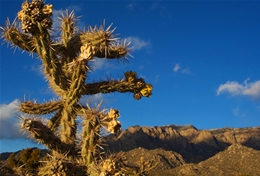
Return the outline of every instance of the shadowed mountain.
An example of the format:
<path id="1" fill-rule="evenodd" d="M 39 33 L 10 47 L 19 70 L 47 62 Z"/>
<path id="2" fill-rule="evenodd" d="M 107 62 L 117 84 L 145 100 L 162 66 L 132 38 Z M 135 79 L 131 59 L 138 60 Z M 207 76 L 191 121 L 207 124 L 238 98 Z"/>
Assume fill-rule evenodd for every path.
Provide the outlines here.
<path id="1" fill-rule="evenodd" d="M 136 148 L 141 147 L 145 149 L 152 150 L 157 148 L 161 148 L 168 151 L 173 151 L 181 154 L 184 159 L 186 163 L 198 163 L 207 159 L 213 156 L 219 152 L 224 150 L 232 144 L 240 144 L 260 151 L 260 127 L 248 128 L 227 128 L 207 130 L 199 130 L 192 125 L 184 126 L 168 125 L 170 126 L 142 127 L 138 126 L 130 127 L 127 129 L 116 135 L 110 135 L 104 138 L 104 142 L 109 146 L 104 148 L 111 150 L 109 151 L 117 152 L 122 151 L 126 152 Z"/>
<path id="2" fill-rule="evenodd" d="M 260 176 L 260 151 L 247 147 L 243 146 L 239 144 L 233 144 L 224 151 L 220 152 L 214 156 L 208 159 L 197 164 L 188 164 L 165 171 L 162 175 L 172 175 L 181 176 L 185 175 L 202 176 L 217 176 L 221 175 L 244 176 Z"/>
<path id="3" fill-rule="evenodd" d="M 108 144 L 109 145 L 104 146 L 105 150 L 109 150 L 107 153 L 115 152 L 116 153 L 123 151 L 124 162 L 127 166 L 140 168 L 140 164 L 146 162 L 148 167 L 152 166 L 149 175 L 155 176 L 170 175 L 183 176 L 187 175 L 200 176 L 217 176 L 221 175 L 244 176 L 258 176 L 260 172 L 260 127 L 248 128 L 226 128 L 206 130 L 199 130 L 195 127 L 191 125 L 184 126 L 171 125 L 167 126 L 143 127 L 138 126 L 130 127 L 117 134 L 105 136 L 103 143 Z M 5 160 L 12 153 L 0 153 L 0 158 Z M 4 171 L 4 160 L 0 164 L 0 176 Z M 19 157 L 19 152 L 16 153 Z"/>

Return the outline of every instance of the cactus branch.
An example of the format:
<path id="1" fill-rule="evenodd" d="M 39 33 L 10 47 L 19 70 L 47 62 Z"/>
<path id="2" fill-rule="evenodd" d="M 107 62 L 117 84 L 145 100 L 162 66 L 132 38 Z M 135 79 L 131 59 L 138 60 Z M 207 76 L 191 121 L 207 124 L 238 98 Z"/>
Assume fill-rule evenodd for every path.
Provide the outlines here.
<path id="1" fill-rule="evenodd" d="M 48 114 L 53 112 L 61 108 L 62 106 L 62 102 L 60 101 L 51 101 L 47 103 L 41 104 L 34 103 L 30 101 L 26 102 L 21 103 L 19 111 L 29 114 Z"/>
<path id="2" fill-rule="evenodd" d="M 3 41 L 10 43 L 12 47 L 18 47 L 23 50 L 26 51 L 31 52 L 35 52 L 35 49 L 33 39 L 32 37 L 26 34 L 22 33 L 18 30 L 18 26 L 17 21 L 15 21 L 12 23 L 11 24 L 9 19 L 7 19 L 7 20 L 5 23 L 5 27 L 0 27 L 1 33 L 1 38 L 5 40 Z"/>
<path id="3" fill-rule="evenodd" d="M 51 129 L 52 131 L 56 131 L 60 124 L 60 122 L 62 114 L 63 108 L 59 109 L 56 113 L 48 122 L 47 127 Z"/>
<path id="4" fill-rule="evenodd" d="M 66 144 L 62 142 L 61 142 L 60 138 L 53 134 L 53 132 L 46 126 L 40 121 L 35 119 L 27 118 L 23 118 L 23 123 L 21 124 L 21 128 L 29 132 L 31 137 L 35 139 L 39 142 L 43 144 L 50 149 L 56 151 L 60 153 L 64 153 L 69 151 L 71 152 L 75 152 L 74 146 L 72 145 Z"/>
<path id="5" fill-rule="evenodd" d="M 142 98 L 142 96 L 149 97 L 151 96 L 152 87 L 150 84 L 146 84 L 142 78 L 135 78 L 134 81 L 129 81 L 127 77 L 126 78 L 126 79 L 119 80 L 115 80 L 103 81 L 87 84 L 84 85 L 84 89 L 83 94 L 86 95 L 90 95 L 100 93 L 107 93 L 118 92 L 122 93 L 129 92 L 140 95 Z"/>
<path id="6" fill-rule="evenodd" d="M 61 23 L 61 39 L 64 46 L 65 47 L 67 48 L 68 44 L 67 46 L 68 41 L 72 38 L 77 30 L 77 28 L 75 24 L 75 19 L 76 21 L 77 17 L 75 17 L 75 15 L 74 11 L 73 11 L 69 13 L 67 9 L 66 12 L 64 14 L 63 13 L 59 19 Z"/>

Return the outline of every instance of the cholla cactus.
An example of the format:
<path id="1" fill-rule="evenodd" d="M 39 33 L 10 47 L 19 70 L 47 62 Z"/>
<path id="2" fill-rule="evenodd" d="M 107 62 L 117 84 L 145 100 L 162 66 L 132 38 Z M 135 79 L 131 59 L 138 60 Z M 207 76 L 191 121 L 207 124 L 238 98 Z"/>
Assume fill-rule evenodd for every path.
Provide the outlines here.
<path id="1" fill-rule="evenodd" d="M 132 92 L 136 101 L 143 97 L 151 97 L 152 85 L 148 84 L 141 78 L 137 78 L 136 72 L 125 72 L 125 78 L 117 80 L 113 79 L 90 83 L 86 83 L 86 79 L 90 68 L 89 61 L 93 61 L 94 57 L 109 59 L 126 59 L 129 54 L 129 43 L 123 42 L 122 44 L 119 39 L 114 37 L 113 33 L 115 29 L 111 29 L 111 24 L 107 29 L 102 25 L 99 27 L 89 27 L 88 30 L 79 31 L 75 23 L 76 18 L 74 12 L 62 14 L 60 18 L 60 39 L 56 41 L 51 37 L 52 21 L 52 4 L 46 4 L 41 0 L 33 0 L 30 2 L 26 0 L 22 5 L 17 15 L 17 19 L 12 24 L 8 19 L 5 27 L 1 27 L 1 37 L 12 45 L 30 53 L 36 53 L 40 59 L 47 79 L 50 87 L 56 93 L 59 98 L 58 100 L 40 104 L 30 101 L 22 102 L 20 106 L 20 111 L 24 113 L 31 114 L 35 116 L 41 114 L 55 114 L 48 121 L 48 123 L 44 123 L 40 120 L 36 118 L 22 117 L 23 121 L 21 127 L 30 133 L 31 137 L 35 138 L 38 142 L 42 143 L 55 153 L 64 154 L 69 157 L 80 159 L 87 167 L 93 163 L 97 157 L 101 127 L 113 133 L 117 133 L 121 128 L 120 122 L 116 119 L 119 117 L 119 111 L 112 109 L 108 112 L 97 107 L 93 109 L 88 106 L 80 105 L 79 101 L 82 96 L 100 93 L 124 92 Z M 80 115 L 83 121 L 83 125 L 81 135 L 82 142 L 77 142 L 76 134 L 78 130 L 76 120 Z M 66 174 L 66 169 L 62 171 Z"/>

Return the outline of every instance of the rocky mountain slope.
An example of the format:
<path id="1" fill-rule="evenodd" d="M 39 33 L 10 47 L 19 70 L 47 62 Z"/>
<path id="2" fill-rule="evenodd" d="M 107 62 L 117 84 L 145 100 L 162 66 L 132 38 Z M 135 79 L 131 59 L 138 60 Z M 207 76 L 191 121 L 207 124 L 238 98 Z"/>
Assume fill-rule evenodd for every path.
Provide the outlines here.
<path id="1" fill-rule="evenodd" d="M 129 151 L 136 148 L 141 147 L 150 150 L 158 148 L 161 148 L 168 151 L 173 151 L 181 154 L 185 161 L 189 163 L 191 162 L 196 163 L 205 160 L 221 151 L 225 150 L 229 146 L 232 144 L 240 144 L 260 151 L 260 127 L 250 128 L 227 128 L 208 130 L 199 130 L 191 125 L 185 126 L 181 126 L 171 125 L 169 126 L 147 127 L 134 126 L 127 129 L 116 135 L 110 135 L 106 137 L 104 143 L 108 144 L 109 148 L 108 149 L 115 152 L 122 151 Z"/>
<path id="2" fill-rule="evenodd" d="M 192 125 L 182 126 L 171 125 L 169 126 L 147 127 L 134 126 L 127 129 L 116 135 L 110 135 L 106 137 L 104 143 L 108 143 L 107 150 L 117 152 L 124 151 L 128 162 L 133 164 L 137 164 L 141 156 L 146 160 L 151 160 L 157 164 L 150 175 L 235 175 L 260 175 L 260 127 L 248 128 L 227 128 L 207 130 L 199 130 Z"/>
<path id="3" fill-rule="evenodd" d="M 199 130 L 195 127 L 191 125 L 184 126 L 170 125 L 168 126 L 144 127 L 137 126 L 131 127 L 115 135 L 109 135 L 105 137 L 103 142 L 109 145 L 103 146 L 108 153 L 118 153 L 124 152 L 123 156 L 126 164 L 130 166 L 140 166 L 140 162 L 147 162 L 152 168 L 149 175 L 156 176 L 169 175 L 184 176 L 182 175 L 205 176 L 231 175 L 238 176 L 260 176 L 260 127 L 248 128 L 226 128 L 207 130 Z"/>
<path id="4" fill-rule="evenodd" d="M 163 175 L 174 175 L 178 176 L 185 175 L 196 175 L 200 176 L 205 175 L 210 176 L 219 175 L 250 176 L 260 176 L 260 151 L 255 150 L 251 148 L 243 146 L 239 144 L 233 144 L 225 150 L 208 159 L 197 164 L 185 164 L 179 167 L 175 167 L 174 169 L 168 170 Z"/>

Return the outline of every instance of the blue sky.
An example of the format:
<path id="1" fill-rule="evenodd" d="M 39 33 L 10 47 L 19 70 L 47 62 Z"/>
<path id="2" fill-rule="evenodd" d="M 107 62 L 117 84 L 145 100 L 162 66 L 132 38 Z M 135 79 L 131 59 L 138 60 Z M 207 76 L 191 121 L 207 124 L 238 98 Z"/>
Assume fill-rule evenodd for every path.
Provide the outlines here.
<path id="1" fill-rule="evenodd" d="M 74 10 L 77 16 L 82 16 L 78 22 L 79 27 L 101 25 L 105 19 L 107 27 L 112 23 L 120 37 L 132 42 L 131 46 L 133 50 L 129 63 L 120 63 L 103 59 L 98 59 L 93 64 L 94 69 L 89 78 L 91 80 L 104 78 L 108 75 L 115 78 L 122 78 L 125 71 L 133 70 L 137 72 L 139 76 L 145 78 L 146 82 L 153 85 L 153 96 L 136 101 L 130 93 L 122 94 L 118 93 L 103 95 L 99 94 L 82 98 L 81 103 L 99 103 L 103 98 L 103 107 L 120 109 L 120 119 L 123 129 L 133 125 L 148 126 L 156 126 L 173 124 L 182 125 L 192 124 L 199 129 L 207 129 L 227 127 L 251 127 L 260 125 L 260 1 L 127 1 L 70 1 L 46 0 L 46 3 L 52 3 L 54 10 L 53 15 L 54 19 L 67 9 Z M 15 151 L 23 148 L 37 146 L 27 139 L 27 135 L 19 131 L 19 122 L 16 118 L 18 100 L 35 100 L 39 102 L 48 101 L 56 96 L 48 89 L 48 85 L 40 68 L 40 60 L 18 50 L 14 51 L 4 43 L 1 47 L 1 72 L 0 125 L 1 129 L 0 140 L 0 152 Z M 7 17 L 13 20 L 20 9 L 22 0 L 1 0 L 1 15 L 0 25 L 3 26 Z M 57 19 L 53 26 L 58 27 Z"/>

